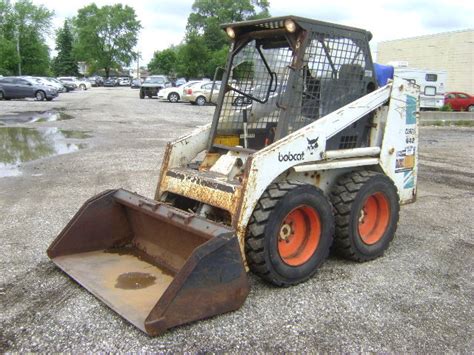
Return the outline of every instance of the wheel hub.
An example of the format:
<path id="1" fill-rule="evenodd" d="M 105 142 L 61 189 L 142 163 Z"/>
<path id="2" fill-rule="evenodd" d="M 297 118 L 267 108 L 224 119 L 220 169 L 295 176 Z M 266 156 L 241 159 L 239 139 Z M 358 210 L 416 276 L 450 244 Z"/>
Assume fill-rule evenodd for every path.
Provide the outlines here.
<path id="1" fill-rule="evenodd" d="M 293 230 L 291 224 L 286 223 L 282 225 L 280 229 L 279 238 L 282 241 L 289 242 L 289 239 L 293 233 Z"/>
<path id="2" fill-rule="evenodd" d="M 292 210 L 284 219 L 279 229 L 278 242 L 278 251 L 283 262 L 291 266 L 299 266 L 307 262 L 315 252 L 318 246 L 321 233 L 321 223 L 319 215 L 316 210 L 306 205 L 302 205 Z"/>

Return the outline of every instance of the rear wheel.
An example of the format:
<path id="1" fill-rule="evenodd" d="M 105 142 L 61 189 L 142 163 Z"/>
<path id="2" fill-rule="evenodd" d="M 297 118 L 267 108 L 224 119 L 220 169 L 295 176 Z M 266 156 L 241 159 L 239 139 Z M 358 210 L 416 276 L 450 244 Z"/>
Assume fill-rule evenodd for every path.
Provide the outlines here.
<path id="1" fill-rule="evenodd" d="M 245 246 L 246 257 L 250 269 L 265 280 L 277 286 L 290 286 L 304 281 L 312 276 L 327 257 L 331 245 L 334 228 L 334 222 L 331 205 L 321 190 L 311 185 L 302 184 L 293 180 L 273 184 L 264 192 L 250 220 Z"/>
<path id="2" fill-rule="evenodd" d="M 467 111 L 470 112 L 474 112 L 474 105 L 470 105 L 470 107 L 469 105 Z"/>
<path id="3" fill-rule="evenodd" d="M 196 104 L 199 106 L 204 106 L 206 103 L 206 98 L 203 96 L 198 96 L 200 97 L 196 98 Z"/>
<path id="4" fill-rule="evenodd" d="M 169 102 L 174 103 L 178 102 L 180 98 L 179 94 L 173 92 L 169 94 L 168 97 Z"/>
<path id="5" fill-rule="evenodd" d="M 140 99 L 144 99 L 145 98 L 145 94 L 143 89 L 140 89 L 139 95 Z"/>
<path id="6" fill-rule="evenodd" d="M 45 93 L 42 91 L 37 91 L 35 94 L 35 99 L 38 101 L 43 101 L 45 98 Z"/>
<path id="7" fill-rule="evenodd" d="M 5 99 L 5 95 L 4 95 L 3 91 L 0 91 L 0 100 L 4 100 Z"/>
<path id="8" fill-rule="evenodd" d="M 357 261 L 365 261 L 374 259 L 382 255 L 394 237 L 399 217 L 399 199 L 396 188 L 391 179 L 383 174 L 364 170 L 350 173 L 344 176 L 337 182 L 331 193 L 331 199 L 335 209 L 336 225 L 336 231 L 334 245 L 336 252 L 349 259 Z"/>
<path id="9" fill-rule="evenodd" d="M 86 90 L 86 85 L 84 84 L 80 84 L 79 86 L 80 90 L 84 90 L 82 91 Z"/>

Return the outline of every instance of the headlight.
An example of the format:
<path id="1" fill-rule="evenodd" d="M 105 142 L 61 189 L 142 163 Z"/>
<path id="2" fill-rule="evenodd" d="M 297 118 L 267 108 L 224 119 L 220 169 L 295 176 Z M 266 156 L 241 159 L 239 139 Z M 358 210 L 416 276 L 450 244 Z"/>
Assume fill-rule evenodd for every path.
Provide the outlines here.
<path id="1" fill-rule="evenodd" d="M 288 20 L 285 20 L 284 25 L 287 31 L 291 33 L 295 32 L 296 30 L 296 25 L 294 21 L 290 19 L 286 19 Z"/>
<path id="2" fill-rule="evenodd" d="M 232 27 L 227 27 L 226 30 L 226 32 L 229 37 L 229 38 L 234 39 L 235 37 L 235 32 Z"/>

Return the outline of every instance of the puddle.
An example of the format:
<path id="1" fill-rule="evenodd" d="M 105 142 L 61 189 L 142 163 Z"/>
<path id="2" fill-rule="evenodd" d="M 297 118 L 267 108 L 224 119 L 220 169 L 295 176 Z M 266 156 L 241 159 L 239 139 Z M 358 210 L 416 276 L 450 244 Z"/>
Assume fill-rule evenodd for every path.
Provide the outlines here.
<path id="1" fill-rule="evenodd" d="M 117 279 L 115 286 L 116 288 L 127 289 L 140 289 L 148 287 L 155 283 L 156 277 L 152 276 L 151 274 L 138 272 L 132 272 L 126 273 L 120 275 Z"/>
<path id="2" fill-rule="evenodd" d="M 52 156 L 70 153 L 77 151 L 86 147 L 86 144 L 67 141 L 69 139 L 82 139 L 91 137 L 87 132 L 62 130 L 55 128 L 36 129 L 17 127 L 0 127 L 0 177 L 15 176 L 21 175 L 20 166 L 22 163 Z"/>
<path id="3" fill-rule="evenodd" d="M 28 123 L 43 122 L 52 122 L 73 119 L 73 116 L 59 111 L 49 110 L 51 111 L 37 112 L 39 111 L 20 112 L 12 114 L 6 115 L 0 115 L 0 125 L 24 124 Z"/>

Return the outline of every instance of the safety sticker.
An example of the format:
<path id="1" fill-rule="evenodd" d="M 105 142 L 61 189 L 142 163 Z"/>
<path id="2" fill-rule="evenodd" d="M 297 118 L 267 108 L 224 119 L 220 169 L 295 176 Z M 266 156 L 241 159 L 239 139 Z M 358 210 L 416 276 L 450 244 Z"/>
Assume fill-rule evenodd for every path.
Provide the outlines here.
<path id="1" fill-rule="evenodd" d="M 413 146 L 410 146 L 405 149 L 400 151 L 397 151 L 396 158 L 396 162 L 395 171 L 396 173 L 408 171 L 414 170 L 413 169 L 415 165 L 415 149 L 417 149 Z"/>

